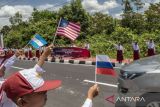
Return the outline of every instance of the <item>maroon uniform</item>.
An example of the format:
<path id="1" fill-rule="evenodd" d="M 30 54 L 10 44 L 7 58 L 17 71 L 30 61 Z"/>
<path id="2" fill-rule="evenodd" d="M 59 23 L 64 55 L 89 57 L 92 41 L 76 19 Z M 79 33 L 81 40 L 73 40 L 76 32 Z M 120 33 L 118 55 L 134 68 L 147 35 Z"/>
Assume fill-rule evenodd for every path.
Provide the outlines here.
<path id="1" fill-rule="evenodd" d="M 140 50 L 139 47 L 137 43 L 132 43 L 133 49 L 133 58 L 134 60 L 138 60 L 140 57 L 140 52 L 139 54 Z"/>
<path id="2" fill-rule="evenodd" d="M 28 55 L 29 53 L 27 48 L 24 49 L 25 57 L 28 58 L 30 56 Z"/>
<path id="3" fill-rule="evenodd" d="M 30 47 L 29 52 L 29 58 L 32 58 L 33 57 L 32 53 L 32 49 Z"/>
<path id="4" fill-rule="evenodd" d="M 40 56 L 40 50 L 36 50 L 36 57 L 39 58 Z"/>
<path id="5" fill-rule="evenodd" d="M 149 41 L 148 43 L 147 41 L 148 51 L 148 56 L 152 56 L 155 55 L 155 45 L 153 41 Z"/>
<path id="6" fill-rule="evenodd" d="M 120 63 L 122 63 L 123 59 L 123 46 L 119 44 L 120 45 L 115 45 L 115 46 L 117 50 L 117 61 Z"/>

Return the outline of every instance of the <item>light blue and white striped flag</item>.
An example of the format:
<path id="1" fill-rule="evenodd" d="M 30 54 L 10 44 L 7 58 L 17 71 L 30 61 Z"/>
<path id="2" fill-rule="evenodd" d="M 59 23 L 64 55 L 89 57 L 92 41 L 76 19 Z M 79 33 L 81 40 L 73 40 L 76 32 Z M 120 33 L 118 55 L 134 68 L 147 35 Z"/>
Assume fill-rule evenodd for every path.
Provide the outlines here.
<path id="1" fill-rule="evenodd" d="M 34 37 L 34 39 L 33 37 L 31 41 L 30 39 L 29 45 L 30 44 L 35 48 L 37 49 L 47 44 L 46 40 L 43 38 L 38 34 L 37 33 Z"/>

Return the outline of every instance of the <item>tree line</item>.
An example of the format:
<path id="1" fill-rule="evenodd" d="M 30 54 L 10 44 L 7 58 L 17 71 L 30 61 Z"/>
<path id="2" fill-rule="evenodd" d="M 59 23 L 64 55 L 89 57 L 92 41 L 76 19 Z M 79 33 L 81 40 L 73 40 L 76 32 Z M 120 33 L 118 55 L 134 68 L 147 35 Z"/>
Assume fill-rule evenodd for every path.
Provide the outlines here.
<path id="1" fill-rule="evenodd" d="M 91 14 L 86 11 L 83 7 L 80 0 L 72 0 L 70 4 L 65 5 L 57 11 L 42 10 L 40 11 L 35 8 L 29 20 L 25 21 L 21 20 L 23 19 L 22 15 L 18 12 L 13 16 L 9 20 L 11 24 L 10 26 L 3 26 L 0 32 L 4 34 L 4 38 L 5 46 L 11 48 L 20 48 L 24 47 L 35 33 L 42 35 L 50 44 L 52 42 L 54 37 L 59 19 L 62 17 L 70 21 L 78 23 L 81 25 L 81 33 L 77 40 L 73 42 L 66 38 L 57 36 L 56 41 L 56 46 L 66 46 L 71 44 L 75 44 L 78 46 L 82 46 L 86 43 L 90 43 L 92 55 L 94 56 L 97 54 L 106 54 L 112 57 L 115 57 L 115 50 L 113 44 L 121 42 L 125 49 L 125 57 L 132 57 L 132 47 L 131 43 L 134 41 L 138 41 L 140 48 L 142 57 L 146 56 L 147 47 L 144 41 L 150 39 L 154 39 L 156 46 L 156 52 L 160 54 L 160 7 L 160 3 L 151 4 L 147 11 L 142 12 L 144 7 L 144 3 L 140 0 L 122 0 L 123 12 L 120 19 L 114 18 L 112 16 L 98 12 Z"/>

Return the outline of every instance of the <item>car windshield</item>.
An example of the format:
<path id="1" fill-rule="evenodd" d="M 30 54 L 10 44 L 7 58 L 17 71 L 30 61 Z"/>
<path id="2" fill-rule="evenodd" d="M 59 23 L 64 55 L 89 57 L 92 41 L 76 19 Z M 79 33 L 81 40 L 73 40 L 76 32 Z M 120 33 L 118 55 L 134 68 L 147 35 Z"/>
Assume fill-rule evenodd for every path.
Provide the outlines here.
<path id="1" fill-rule="evenodd" d="M 126 71 L 131 73 L 138 72 L 146 72 L 153 71 L 157 69 L 160 69 L 160 55 L 156 55 L 154 56 L 145 58 L 132 62 L 132 63 L 125 66 L 121 68 L 122 71 Z"/>

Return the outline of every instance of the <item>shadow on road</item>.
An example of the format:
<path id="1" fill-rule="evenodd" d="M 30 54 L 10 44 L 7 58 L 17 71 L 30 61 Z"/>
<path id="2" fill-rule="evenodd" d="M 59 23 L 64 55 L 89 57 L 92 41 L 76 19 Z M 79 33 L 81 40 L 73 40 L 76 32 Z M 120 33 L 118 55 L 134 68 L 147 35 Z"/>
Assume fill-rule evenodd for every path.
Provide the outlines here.
<path id="1" fill-rule="evenodd" d="M 120 102 L 116 102 L 115 107 L 129 107 L 124 104 L 125 103 Z"/>

